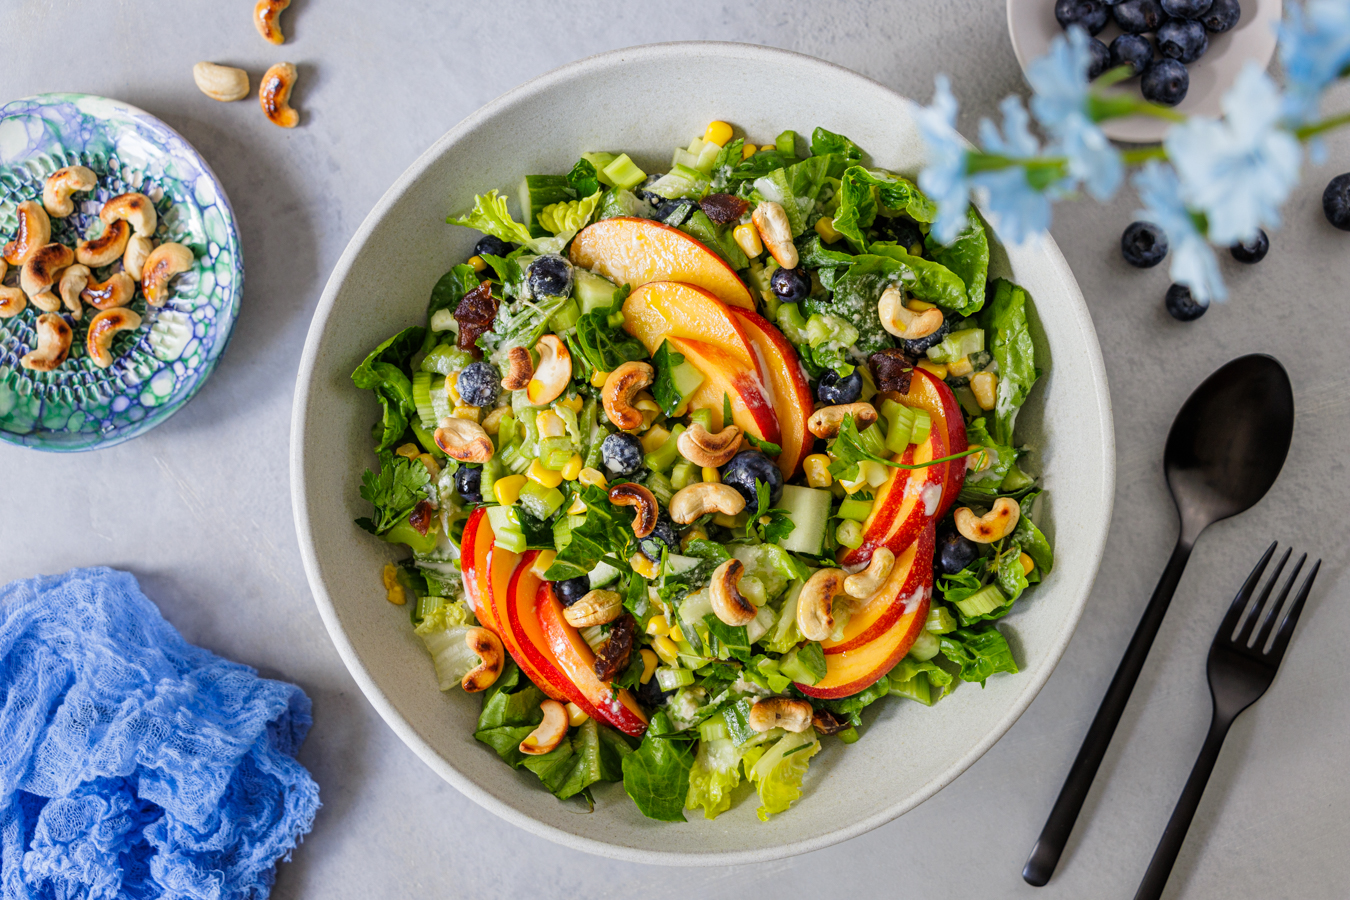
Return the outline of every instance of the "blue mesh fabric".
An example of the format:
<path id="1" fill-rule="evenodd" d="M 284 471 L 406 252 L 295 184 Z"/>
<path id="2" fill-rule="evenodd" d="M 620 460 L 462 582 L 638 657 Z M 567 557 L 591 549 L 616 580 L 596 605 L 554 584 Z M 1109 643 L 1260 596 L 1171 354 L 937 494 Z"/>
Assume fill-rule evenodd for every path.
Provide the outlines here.
<path id="1" fill-rule="evenodd" d="M 138 898 L 266 898 L 273 882 L 277 860 L 287 856 L 310 827 L 319 804 L 317 785 L 294 757 L 312 722 L 310 699 L 296 686 L 260 678 L 252 669 L 188 644 L 145 597 L 130 574 L 99 567 L 12 583 L 0 589 L 0 899 L 5 900 Z"/>

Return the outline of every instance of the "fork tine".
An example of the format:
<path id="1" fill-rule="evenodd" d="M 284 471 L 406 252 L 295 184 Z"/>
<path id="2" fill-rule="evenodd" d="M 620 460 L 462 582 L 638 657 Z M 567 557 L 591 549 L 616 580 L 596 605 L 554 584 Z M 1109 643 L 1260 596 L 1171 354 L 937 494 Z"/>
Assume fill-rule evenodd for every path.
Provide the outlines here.
<path id="1" fill-rule="evenodd" d="M 1278 542 L 1272 542 L 1250 574 L 1236 595 L 1219 629 L 1219 634 L 1226 640 L 1231 639 L 1260 578 L 1275 551 Z"/>
<path id="2" fill-rule="evenodd" d="M 1261 616 L 1272 590 L 1277 583 L 1284 568 L 1291 554 L 1291 549 L 1286 549 L 1269 579 L 1260 593 L 1252 607 L 1248 616 L 1244 621 L 1234 641 L 1238 646 L 1248 646 L 1256 625 Z"/>
<path id="3" fill-rule="evenodd" d="M 1266 611 L 1252 646 L 1258 652 L 1263 652 L 1269 637 L 1274 628 L 1277 614 L 1281 611 L 1307 558 L 1308 554 L 1304 553 L 1297 562 L 1284 584 L 1276 601 L 1271 604 Z"/>
<path id="4" fill-rule="evenodd" d="M 1319 558 L 1313 565 L 1285 615 L 1276 636 L 1270 654 L 1278 665 L 1287 647 L 1304 605 L 1310 593 L 1314 581 L 1320 569 L 1321 560 Z"/>

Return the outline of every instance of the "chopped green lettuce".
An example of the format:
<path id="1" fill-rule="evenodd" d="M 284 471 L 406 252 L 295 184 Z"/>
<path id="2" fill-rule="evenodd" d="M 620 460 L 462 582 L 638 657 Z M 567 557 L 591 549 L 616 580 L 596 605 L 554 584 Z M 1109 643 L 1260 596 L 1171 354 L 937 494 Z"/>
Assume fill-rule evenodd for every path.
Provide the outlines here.
<path id="1" fill-rule="evenodd" d="M 968 315 L 979 309 L 983 296 L 974 301 L 968 294 L 966 285 L 962 278 L 942 263 L 909 254 L 907 250 L 892 242 L 874 242 L 869 249 L 870 253 L 884 257 L 896 263 L 891 269 L 893 276 L 891 283 L 900 283 L 911 297 L 934 304 L 959 315 Z"/>
<path id="2" fill-rule="evenodd" d="M 1018 668 L 1005 638 L 993 625 L 986 625 L 978 629 L 961 628 L 939 637 L 943 656 L 962 667 L 959 676 L 963 681 L 978 682 L 983 686 L 988 677 L 999 672 L 1016 673 Z"/>
<path id="3" fill-rule="evenodd" d="M 638 748 L 622 758 L 622 777 L 625 791 L 643 814 L 650 818 L 662 821 L 686 821 L 682 810 L 690 788 L 690 773 L 693 767 L 694 755 L 689 739 L 657 734 L 650 727 Z"/>
<path id="4" fill-rule="evenodd" d="M 1026 312 L 1028 296 L 1022 288 L 1004 279 L 996 279 L 993 299 L 982 317 L 986 331 L 992 335 L 991 350 L 998 365 L 998 384 L 996 396 L 994 437 L 1002 444 L 1012 444 L 1016 416 L 1040 374 L 1035 365 L 1035 355 Z"/>
<path id="5" fill-rule="evenodd" d="M 811 152 L 813 156 L 821 156 L 829 154 L 834 154 L 848 160 L 860 161 L 864 152 L 851 140 L 845 136 L 817 127 L 814 131 L 811 138 Z"/>
<path id="6" fill-rule="evenodd" d="M 427 310 L 428 324 L 437 312 L 445 310 L 453 314 L 464 295 L 478 287 L 480 283 L 478 275 L 471 266 L 464 264 L 455 266 L 438 280 L 432 291 Z"/>
<path id="7" fill-rule="evenodd" d="M 949 245 L 940 245 L 930 231 L 925 240 L 925 247 L 929 258 L 947 268 L 964 282 L 968 301 L 961 311 L 961 315 L 972 315 L 982 307 L 985 301 L 986 283 L 989 260 L 989 247 L 985 224 L 978 213 L 972 205 L 968 210 L 970 226 Z"/>
<path id="8" fill-rule="evenodd" d="M 705 818 L 712 819 L 730 808 L 732 791 L 740 782 L 741 772 L 740 767 L 741 751 L 730 737 L 700 741 L 688 778 L 689 789 L 685 801 L 685 808 L 691 810 L 703 807 Z"/>
<path id="9" fill-rule="evenodd" d="M 459 217 L 449 216 L 446 223 L 467 227 L 498 238 L 509 243 L 529 245 L 532 239 L 528 229 L 513 219 L 509 211 L 507 198 L 495 189 L 485 194 L 475 196 L 473 211 L 464 216 Z"/>
<path id="10" fill-rule="evenodd" d="M 465 638 L 473 623 L 473 616 L 462 602 L 453 601 L 445 603 L 425 617 L 414 631 L 422 640 L 433 660 L 440 690 L 447 691 L 460 684 L 464 676 L 479 663 L 480 659 L 467 645 Z"/>
<path id="11" fill-rule="evenodd" d="M 428 331 L 422 327 L 412 327 L 403 330 L 378 345 L 352 373 L 352 381 L 358 388 L 374 390 L 381 404 L 382 416 L 377 432 L 376 453 L 392 448 L 402 437 L 411 422 L 416 419 L 416 409 L 412 394 L 411 380 L 406 373 L 410 358 L 423 347 Z"/>
<path id="12" fill-rule="evenodd" d="M 756 814 L 761 821 L 767 821 L 772 815 L 786 811 L 801 795 L 801 788 L 810 758 L 818 752 L 821 745 L 813 729 L 803 733 L 787 733 L 775 743 L 765 749 L 761 746 L 752 748 L 746 755 L 747 764 L 753 754 L 759 754 L 746 773 L 756 786 L 761 802 Z"/>

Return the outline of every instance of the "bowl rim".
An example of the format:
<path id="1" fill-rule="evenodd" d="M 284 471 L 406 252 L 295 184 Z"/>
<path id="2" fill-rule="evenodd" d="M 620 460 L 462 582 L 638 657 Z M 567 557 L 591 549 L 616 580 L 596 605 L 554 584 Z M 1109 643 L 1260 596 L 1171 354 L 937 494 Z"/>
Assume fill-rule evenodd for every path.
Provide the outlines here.
<path id="1" fill-rule="evenodd" d="M 455 769 L 404 719 L 364 666 L 340 622 L 319 566 L 305 499 L 308 471 L 302 439 L 320 345 L 339 292 L 362 246 L 390 209 L 447 148 L 514 103 L 547 88 L 619 62 L 640 63 L 698 54 L 734 59 L 788 60 L 796 66 L 822 67 L 871 89 L 909 99 L 882 83 L 831 62 L 789 50 L 735 42 L 680 41 L 621 48 L 589 56 L 544 73 L 508 91 L 474 111 L 443 134 L 398 177 L 358 227 L 334 267 L 314 313 L 301 356 L 291 422 L 290 461 L 292 507 L 302 561 L 319 612 L 342 661 L 371 704 L 402 741 L 436 773 L 470 799 L 517 827 L 572 849 L 628 862 L 680 866 L 735 865 L 764 862 L 818 850 L 859 836 L 906 813 L 951 783 L 1002 738 L 1035 698 L 1059 662 L 1079 622 L 1103 556 L 1115 492 L 1115 454 L 1112 410 L 1103 358 L 1087 306 L 1066 260 L 1049 234 L 1042 237 L 1042 247 L 1056 269 L 1067 274 L 1068 310 L 1075 324 L 1086 336 L 1087 361 L 1100 415 L 1098 425 L 1105 439 L 1100 446 L 1103 493 L 1098 500 L 1103 512 L 1098 533 L 1091 536 L 1087 580 L 1050 647 L 1041 670 L 1027 679 L 1021 692 L 979 742 L 917 792 L 880 811 L 847 826 L 799 840 L 749 850 L 696 852 L 648 850 L 582 837 L 522 813 Z"/>

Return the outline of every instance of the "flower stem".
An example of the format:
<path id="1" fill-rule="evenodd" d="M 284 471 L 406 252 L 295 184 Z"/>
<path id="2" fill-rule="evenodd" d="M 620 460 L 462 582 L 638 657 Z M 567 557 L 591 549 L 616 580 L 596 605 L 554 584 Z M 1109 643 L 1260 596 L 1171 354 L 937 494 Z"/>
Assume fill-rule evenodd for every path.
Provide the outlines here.
<path id="1" fill-rule="evenodd" d="M 1337 116 L 1332 117 L 1300 127 L 1295 132 L 1295 136 L 1301 141 L 1306 141 L 1328 131 L 1350 124 L 1350 111 Z"/>
<path id="2" fill-rule="evenodd" d="M 1123 162 L 1127 165 L 1137 165 L 1152 160 L 1159 160 L 1167 158 L 1164 146 L 1158 146 L 1139 148 L 1122 151 L 1121 156 Z"/>

